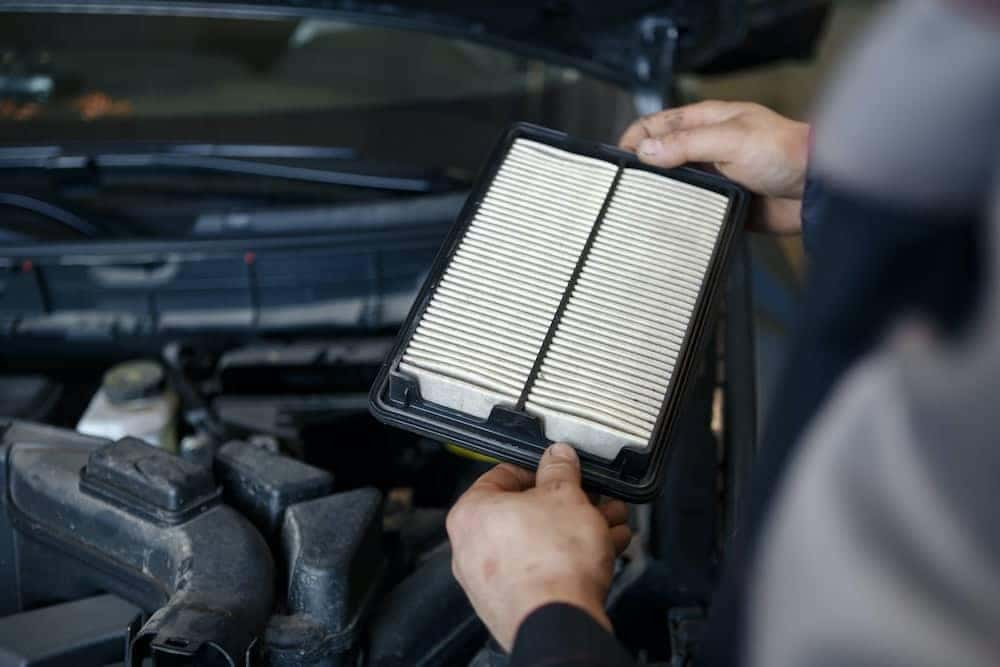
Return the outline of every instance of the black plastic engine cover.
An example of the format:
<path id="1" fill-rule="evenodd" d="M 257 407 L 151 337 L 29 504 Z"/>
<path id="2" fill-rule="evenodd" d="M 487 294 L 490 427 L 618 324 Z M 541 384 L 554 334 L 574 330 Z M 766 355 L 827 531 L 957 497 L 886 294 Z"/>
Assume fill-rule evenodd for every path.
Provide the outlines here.
<path id="1" fill-rule="evenodd" d="M 333 492 L 334 478 L 328 471 L 309 465 L 297 460 L 242 441 L 232 441 L 222 446 L 215 456 L 215 473 L 225 490 L 225 501 L 237 508 L 254 523 L 266 538 L 273 540 L 280 531 L 286 510 L 294 504 L 328 495 Z"/>
<path id="2" fill-rule="evenodd" d="M 267 630 L 265 646 L 266 664 L 270 667 L 335 667 L 348 664 L 355 656 L 363 618 L 371 606 L 385 568 L 382 545 L 382 494 L 374 488 L 361 488 L 294 505 L 286 511 L 282 533 L 284 557 L 288 567 L 287 604 L 289 616 L 273 616 Z"/>
<path id="3" fill-rule="evenodd" d="M 136 667 L 148 656 L 164 664 L 243 665 L 264 628 L 272 607 L 274 576 L 272 557 L 262 537 L 240 513 L 222 504 L 209 475 L 183 460 L 155 448 L 129 441 L 113 443 L 51 428 L 14 422 L 0 427 L 0 614 L 8 614 L 109 591 L 141 607 L 150 617 L 130 643 L 126 664 Z"/>

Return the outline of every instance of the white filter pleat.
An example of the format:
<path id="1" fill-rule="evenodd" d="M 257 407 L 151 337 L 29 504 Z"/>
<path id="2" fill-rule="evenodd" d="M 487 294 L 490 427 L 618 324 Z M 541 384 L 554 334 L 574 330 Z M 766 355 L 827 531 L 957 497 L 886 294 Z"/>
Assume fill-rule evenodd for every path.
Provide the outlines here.
<path id="1" fill-rule="evenodd" d="M 624 446 L 647 447 L 671 382 L 728 208 L 728 198 L 717 193 L 643 170 L 624 170 L 527 399 L 526 410 L 543 418 L 547 438 L 564 441 L 606 459 L 613 459 Z"/>
<path id="2" fill-rule="evenodd" d="M 498 171 L 433 294 L 403 356 L 400 369 L 417 377 L 423 399 L 480 418 L 486 418 L 496 404 L 513 404 L 523 390 L 571 276 L 617 172 L 615 164 L 578 155 L 529 140 L 516 140 Z"/>

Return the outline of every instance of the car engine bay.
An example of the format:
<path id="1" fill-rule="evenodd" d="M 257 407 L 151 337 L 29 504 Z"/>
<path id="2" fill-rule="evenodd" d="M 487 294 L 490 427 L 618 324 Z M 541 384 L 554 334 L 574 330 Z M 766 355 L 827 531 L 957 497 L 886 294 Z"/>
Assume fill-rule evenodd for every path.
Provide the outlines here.
<path id="1" fill-rule="evenodd" d="M 505 656 L 493 645 L 452 574 L 445 527 L 447 510 L 464 488 L 491 465 L 451 446 L 381 425 L 368 412 L 367 391 L 393 341 L 387 334 L 352 338 L 251 341 L 226 347 L 175 341 L 143 359 L 46 363 L 31 355 L 10 362 L 0 378 L 0 464 L 3 468 L 0 520 L 0 645 L 21 664 L 116 664 L 139 665 L 401 665 L 504 664 Z M 722 527 L 720 463 L 711 428 L 716 365 L 705 363 L 684 441 L 674 461 L 673 483 L 660 501 L 634 508 L 637 537 L 618 567 L 609 607 L 621 637 L 637 655 L 664 661 L 683 652 L 687 635 L 695 636 L 714 585 Z M 18 627 L 43 622 L 53 629 L 44 647 L 19 637 Z M 662 633 L 664 617 L 672 618 L 670 638 Z M 705 361 L 718 357 L 720 347 L 713 344 Z"/>
<path id="2" fill-rule="evenodd" d="M 70 664 L 109 664 L 122 660 L 123 633 L 128 628 L 126 664 L 227 664 L 312 665 L 350 664 L 364 651 L 369 664 L 436 664 L 470 660 L 487 638 L 451 575 L 444 530 L 445 509 L 461 485 L 486 465 L 452 455 L 436 445 L 377 425 L 367 414 L 366 389 L 386 350 L 387 339 L 248 346 L 223 354 L 205 373 L 192 351 L 169 345 L 162 359 L 121 364 L 103 374 L 69 373 L 73 385 L 29 376 L 7 376 L 0 380 L 5 396 L 20 396 L 20 404 L 5 403 L 5 412 L 35 421 L 9 420 L 1 428 L 5 510 L 1 528 L 4 569 L 2 626 L 26 614 L 45 612 L 59 620 L 47 651 Z M 132 431 L 146 439 L 114 433 L 128 412 Z M 112 632 L 87 625 L 113 626 L 112 619 L 127 620 Z M 90 612 L 81 617 L 81 604 L 91 604 Z"/>
<path id="3" fill-rule="evenodd" d="M 0 606 L 0 665 L 241 665 L 269 667 L 351 665 L 505 665 L 506 657 L 491 641 L 452 574 L 445 524 L 448 510 L 465 488 L 491 464 L 454 446 L 382 425 L 369 412 L 368 392 L 466 194 L 449 184 L 444 191 L 303 208 L 278 224 L 260 212 L 229 214 L 203 238 L 37 239 L 7 243 L 0 254 Z M 698 640 L 752 457 L 756 430 L 754 351 L 747 247 L 743 241 L 729 261 L 721 307 L 685 398 L 661 496 L 632 510 L 633 542 L 619 564 L 607 608 L 619 638 L 636 656 L 649 662 L 687 659 Z M 24 628 L 51 627 L 44 640 Z"/>

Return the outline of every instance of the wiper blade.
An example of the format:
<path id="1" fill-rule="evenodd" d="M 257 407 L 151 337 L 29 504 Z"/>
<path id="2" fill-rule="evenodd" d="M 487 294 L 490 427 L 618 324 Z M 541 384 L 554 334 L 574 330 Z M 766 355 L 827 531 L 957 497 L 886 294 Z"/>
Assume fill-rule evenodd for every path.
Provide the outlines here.
<path id="1" fill-rule="evenodd" d="M 384 190 L 415 192 L 427 192 L 434 189 L 434 180 L 428 177 L 408 177 L 384 175 L 329 169 L 319 169 L 248 160 L 198 155 L 152 154 L 98 155 L 91 163 L 98 168 L 128 168 L 149 167 L 193 169 L 287 180 Z"/>
<path id="2" fill-rule="evenodd" d="M 85 219 L 62 207 L 36 198 L 14 193 L 0 192 L 0 207 L 11 207 L 25 210 L 53 221 L 86 238 L 94 238 L 100 234 L 100 229 Z"/>
<path id="3" fill-rule="evenodd" d="M 465 202 L 468 191 L 450 193 L 320 207 L 231 211 L 224 213 L 207 213 L 199 216 L 190 234 L 194 237 L 209 237 L 229 235 L 284 235 L 292 233 L 325 233 L 362 228 L 368 230 L 403 226 L 410 227 L 426 225 L 450 225 L 457 216 Z"/>
<path id="4" fill-rule="evenodd" d="M 91 155 L 107 153 L 161 153 L 259 159 L 359 159 L 358 153 L 352 148 L 336 146 L 283 145 L 279 144 L 217 144 L 195 143 L 129 142 L 105 142 L 93 145 L 82 141 L 64 145 L 0 146 L 0 166 L 13 166 L 12 161 L 18 164 L 30 166 L 46 166 L 46 160 L 62 158 L 72 161 Z"/>
<path id="5" fill-rule="evenodd" d="M 441 189 L 442 177 L 436 170 L 409 170 L 352 159 L 353 151 L 338 148 L 241 145 L 232 145 L 182 144 L 155 150 L 111 152 L 71 152 L 60 147 L 0 147 L 0 169 L 89 170 L 100 172 L 106 170 L 160 169 L 192 171 L 207 171 L 226 174 L 381 190 L 421 193 Z M 266 161 L 265 159 L 328 160 L 345 163 L 342 165 L 317 167 Z"/>
<path id="6" fill-rule="evenodd" d="M 167 147 L 162 152 L 169 153 L 238 158 L 261 159 L 357 159 L 358 155 L 354 149 L 343 147 L 255 144 L 175 144 Z"/>

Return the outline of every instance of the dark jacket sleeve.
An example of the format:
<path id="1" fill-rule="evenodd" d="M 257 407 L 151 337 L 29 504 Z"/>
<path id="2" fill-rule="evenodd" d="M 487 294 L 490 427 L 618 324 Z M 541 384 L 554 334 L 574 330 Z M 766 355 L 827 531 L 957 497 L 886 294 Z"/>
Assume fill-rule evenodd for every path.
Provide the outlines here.
<path id="1" fill-rule="evenodd" d="M 531 613 L 522 623 L 517 633 L 511 655 L 510 667 L 632 667 L 636 664 L 632 658 L 609 632 L 584 611 L 574 606 L 562 603 L 554 603 L 542 607 Z"/>
<path id="2" fill-rule="evenodd" d="M 819 180 L 810 171 L 807 175 L 803 196 L 801 214 L 802 242 L 807 255 L 812 256 L 820 251 L 816 246 L 817 228 L 821 223 L 823 217 L 822 210 L 824 199 L 824 190 Z"/>

